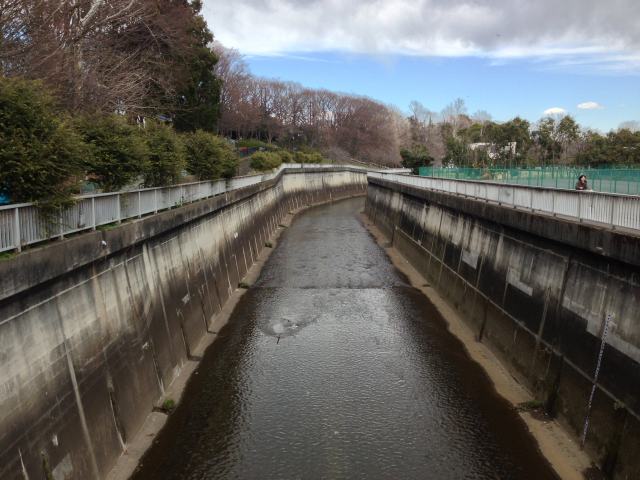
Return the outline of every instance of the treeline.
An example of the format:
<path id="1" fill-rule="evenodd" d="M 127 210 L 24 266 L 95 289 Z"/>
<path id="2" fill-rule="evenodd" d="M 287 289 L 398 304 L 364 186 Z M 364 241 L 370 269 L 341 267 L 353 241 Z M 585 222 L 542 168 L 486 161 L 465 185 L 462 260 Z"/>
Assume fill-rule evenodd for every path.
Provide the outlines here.
<path id="1" fill-rule="evenodd" d="M 37 202 L 49 207 L 59 206 L 67 202 L 85 180 L 95 183 L 102 191 L 114 191 L 129 185 L 153 187 L 178 183 L 186 172 L 201 180 L 229 177 L 234 174 L 238 160 L 235 148 L 226 140 L 203 130 L 180 133 L 170 126 L 156 120 L 145 120 L 144 124 L 131 123 L 124 115 L 93 113 L 70 115 L 40 82 L 0 77 L 0 188 L 0 193 L 14 202 Z"/>
<path id="2" fill-rule="evenodd" d="M 219 60 L 215 68 L 216 75 L 221 81 L 220 118 L 218 122 L 218 133 L 233 138 L 254 138 L 269 143 L 275 142 L 282 146 L 293 149 L 305 146 L 320 150 L 335 161 L 347 161 L 354 159 L 374 164 L 397 165 L 400 161 L 399 151 L 406 133 L 406 120 L 400 112 L 373 100 L 363 97 L 307 88 L 295 83 L 256 77 L 251 74 L 239 53 L 219 45 L 214 48 Z"/>
<path id="3" fill-rule="evenodd" d="M 487 112 L 481 111 L 469 116 L 463 100 L 457 99 L 440 112 L 433 112 L 414 100 L 411 105 L 411 114 L 408 118 L 410 144 L 402 150 L 403 164 L 413 168 L 439 160 L 445 165 L 477 167 L 494 166 L 532 166 L 556 164 L 575 164 L 596 167 L 640 164 L 640 129 L 633 121 L 622 124 L 620 128 L 605 135 L 582 127 L 569 115 L 543 118 L 533 124 L 519 117 L 503 122 L 495 122 Z"/>
<path id="4" fill-rule="evenodd" d="M 437 113 L 416 102 L 412 102 L 409 117 L 395 108 L 365 97 L 306 88 L 298 84 L 254 77 L 239 54 L 216 44 L 201 13 L 201 0 L 61 0 L 53 3 L 39 0 L 0 0 L 0 195 L 15 201 L 63 202 L 86 179 L 107 191 L 133 184 L 156 186 L 176 182 L 185 172 L 203 180 L 232 175 L 238 160 L 229 140 L 244 142 L 253 141 L 262 149 L 248 161 L 253 169 L 265 170 L 286 162 L 319 162 L 325 156 L 337 162 L 359 161 L 376 165 L 405 165 L 414 168 L 437 161 L 457 166 L 534 165 L 557 163 L 579 163 L 593 165 L 640 164 L 640 133 L 629 127 L 605 135 L 581 129 L 571 117 L 545 118 L 533 125 L 519 117 L 500 124 L 484 111 L 469 115 L 463 100 L 457 99 Z"/>

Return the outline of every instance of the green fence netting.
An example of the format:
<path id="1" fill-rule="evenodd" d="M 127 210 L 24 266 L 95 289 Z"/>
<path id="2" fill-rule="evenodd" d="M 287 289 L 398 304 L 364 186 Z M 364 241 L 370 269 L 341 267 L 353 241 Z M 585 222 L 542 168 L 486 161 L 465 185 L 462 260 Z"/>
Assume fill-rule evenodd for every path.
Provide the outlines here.
<path id="1" fill-rule="evenodd" d="M 640 169 L 624 168 L 604 168 L 600 169 L 563 166 L 554 167 L 526 168 L 502 168 L 498 167 L 482 168 L 419 167 L 419 175 L 432 177 L 453 179 L 483 181 L 545 187 L 549 188 L 574 189 L 579 175 L 583 174 L 587 176 L 589 188 L 596 191 L 636 195 L 640 195 Z"/>

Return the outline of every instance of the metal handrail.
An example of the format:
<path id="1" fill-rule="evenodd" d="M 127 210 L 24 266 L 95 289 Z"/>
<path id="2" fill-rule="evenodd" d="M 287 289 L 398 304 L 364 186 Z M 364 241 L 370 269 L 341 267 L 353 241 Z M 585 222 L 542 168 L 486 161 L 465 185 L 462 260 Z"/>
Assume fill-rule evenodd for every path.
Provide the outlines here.
<path id="1" fill-rule="evenodd" d="M 397 183 L 468 197 L 509 207 L 576 219 L 580 222 L 588 221 L 603 224 L 613 229 L 622 227 L 640 231 L 640 196 L 600 192 L 569 190 L 509 184 L 501 184 L 489 182 L 394 174 L 381 172 L 369 172 L 368 176 L 387 180 Z"/>
<path id="2" fill-rule="evenodd" d="M 349 165 L 323 164 L 304 164 L 288 163 L 271 172 L 257 175 L 241 176 L 213 181 L 205 181 L 116 192 L 79 195 L 75 197 L 73 205 L 60 211 L 55 219 L 44 219 L 35 203 L 19 203 L 0 206 L 0 252 L 14 250 L 21 251 L 22 247 L 54 238 L 63 238 L 67 235 L 81 231 L 94 230 L 103 225 L 118 223 L 131 218 L 137 218 L 171 208 L 260 183 L 276 178 L 284 171 L 294 169 L 309 169 L 340 168 L 364 173 L 368 171 L 365 167 Z"/>

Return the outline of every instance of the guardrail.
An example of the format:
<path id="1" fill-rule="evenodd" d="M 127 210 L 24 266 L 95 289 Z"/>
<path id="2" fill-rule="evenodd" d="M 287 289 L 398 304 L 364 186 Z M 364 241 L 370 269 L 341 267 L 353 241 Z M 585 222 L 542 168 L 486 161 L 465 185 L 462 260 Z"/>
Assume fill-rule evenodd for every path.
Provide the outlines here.
<path id="1" fill-rule="evenodd" d="M 455 180 L 439 178 L 389 174 L 378 172 L 368 172 L 369 177 L 389 180 L 397 183 L 469 197 L 518 209 L 522 209 L 575 219 L 581 222 L 586 221 L 600 223 L 612 228 L 621 227 L 640 230 L 640 196 L 635 196 L 587 191 L 565 190 L 549 188 L 499 184 L 477 181 Z"/>
<path id="2" fill-rule="evenodd" d="M 358 166 L 327 164 L 292 164 L 282 164 L 277 170 L 266 174 L 238 177 L 224 180 L 197 182 L 170 186 L 100 194 L 81 195 L 76 197 L 73 205 L 60 211 L 56 219 L 44 218 L 37 207 L 31 203 L 11 204 L 0 207 L 0 252 L 12 250 L 21 251 L 22 247 L 54 238 L 62 238 L 66 235 L 87 230 L 95 230 L 101 226 L 121 222 L 126 219 L 137 218 L 248 186 L 274 179 L 284 171 L 289 169 L 312 168 L 329 168 L 342 167 L 346 169 L 367 172 L 366 168 Z"/>

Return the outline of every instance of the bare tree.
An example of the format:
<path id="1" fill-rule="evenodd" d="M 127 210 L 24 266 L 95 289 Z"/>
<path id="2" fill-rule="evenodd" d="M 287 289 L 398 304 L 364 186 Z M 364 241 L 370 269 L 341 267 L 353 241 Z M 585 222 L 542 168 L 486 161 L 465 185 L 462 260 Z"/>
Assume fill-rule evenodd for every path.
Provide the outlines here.
<path id="1" fill-rule="evenodd" d="M 192 54 L 194 9 L 189 3 L 163 0 L 60 0 L 56 2 L 37 0 L 0 0 L 0 64 L 3 74 L 43 80 L 49 86 L 56 90 L 64 105 L 71 110 L 91 110 L 143 112 L 176 99 L 176 92 L 188 73 L 180 65 Z"/>
<path id="2" fill-rule="evenodd" d="M 624 129 L 628 130 L 632 132 L 636 132 L 640 131 L 640 122 L 638 121 L 624 121 L 619 124 L 618 129 L 618 130 L 622 130 Z"/>
<path id="3" fill-rule="evenodd" d="M 445 107 L 441 113 L 443 122 L 451 125 L 454 136 L 459 128 L 461 117 L 466 114 L 467 110 L 464 100 L 461 98 L 457 98 Z"/>
<path id="4" fill-rule="evenodd" d="M 298 84 L 254 77 L 249 74 L 246 64 L 238 53 L 216 44 L 214 50 L 220 59 L 214 72 L 222 80 L 220 133 L 237 138 L 253 137 L 269 142 L 276 140 L 281 144 L 292 146 L 307 145 L 335 154 L 336 159 L 353 158 L 371 161 L 381 164 L 396 164 L 400 161 L 399 152 L 401 139 L 406 133 L 406 119 L 386 106 L 367 98 L 338 94 L 324 90 L 305 89 Z"/>
<path id="5" fill-rule="evenodd" d="M 426 126 L 434 121 L 437 114 L 427 108 L 419 101 L 414 100 L 411 101 L 409 106 L 413 119 L 418 123 Z"/>

